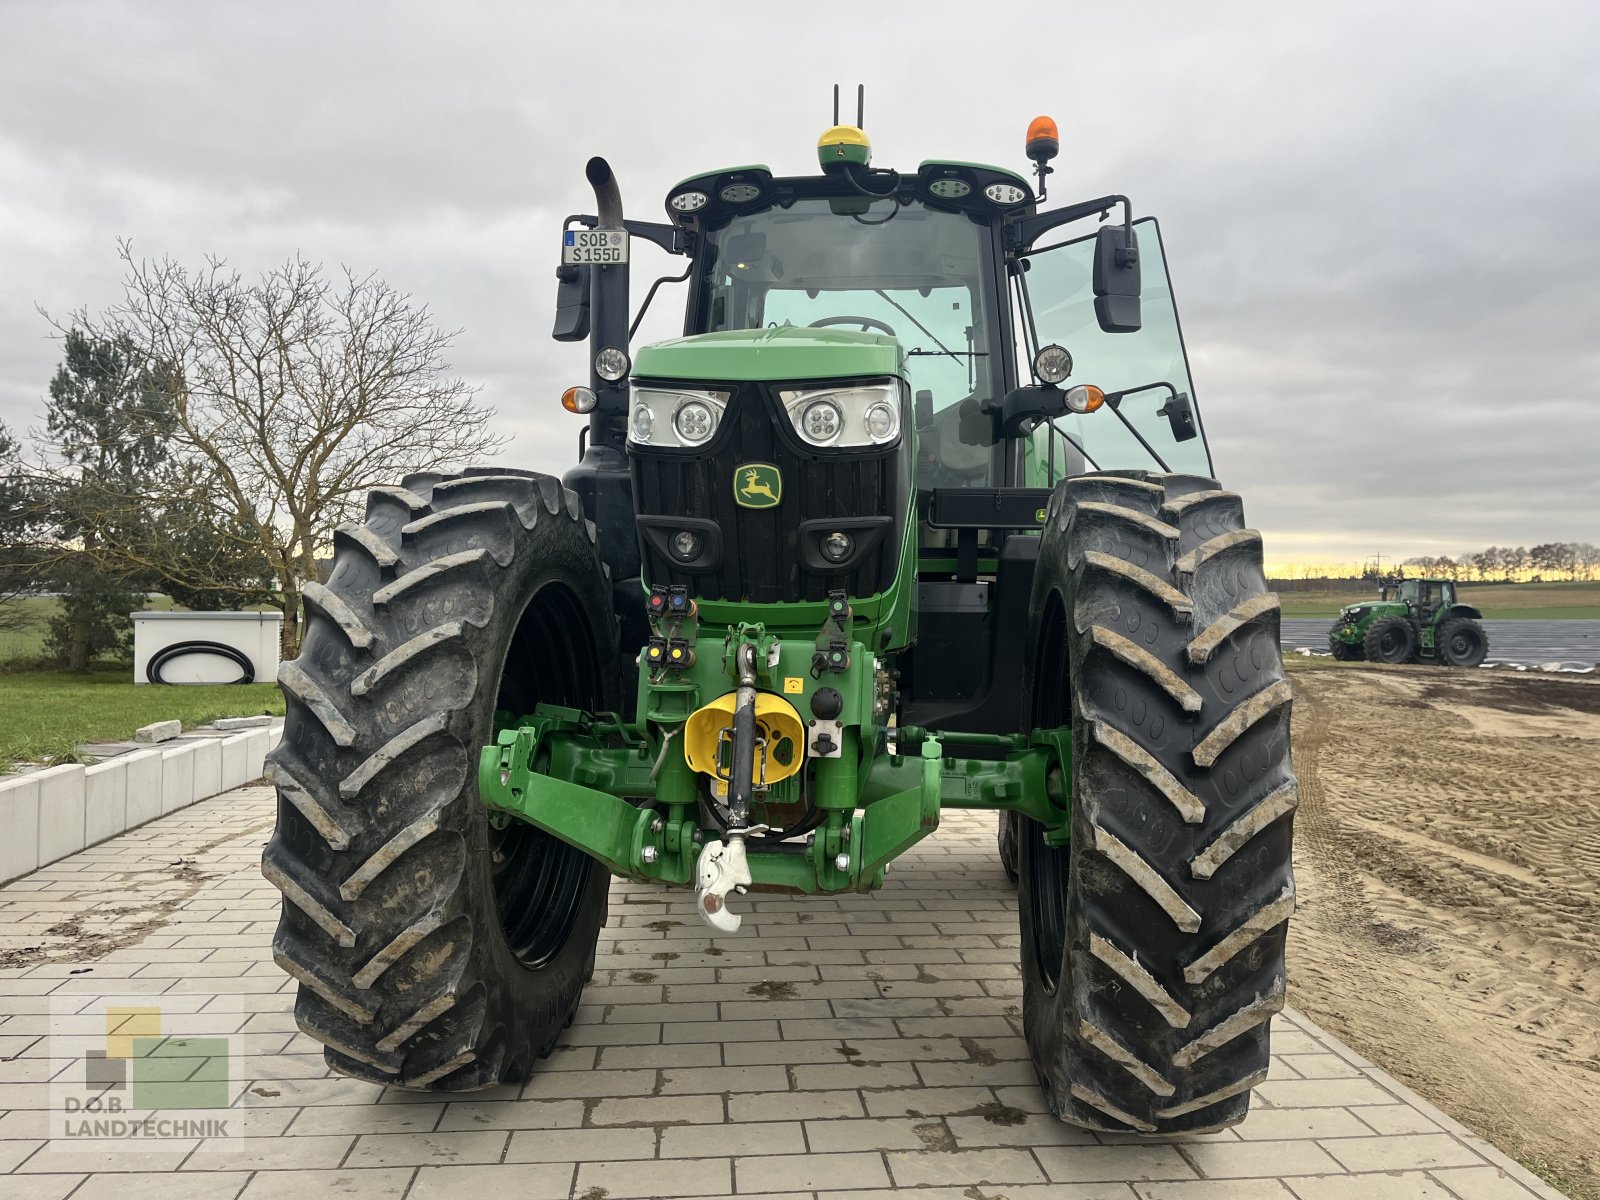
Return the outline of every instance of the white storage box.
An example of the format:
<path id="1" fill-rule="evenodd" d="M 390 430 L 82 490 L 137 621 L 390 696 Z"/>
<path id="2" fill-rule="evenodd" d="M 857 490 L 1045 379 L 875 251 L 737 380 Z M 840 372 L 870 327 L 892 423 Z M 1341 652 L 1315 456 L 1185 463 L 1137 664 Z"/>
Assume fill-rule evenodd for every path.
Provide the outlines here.
<path id="1" fill-rule="evenodd" d="M 174 612 L 144 611 L 131 614 L 134 631 L 134 679 L 135 683 L 204 684 L 240 682 L 248 663 L 250 677 L 256 682 L 274 682 L 278 668 L 282 614 L 274 612 Z"/>

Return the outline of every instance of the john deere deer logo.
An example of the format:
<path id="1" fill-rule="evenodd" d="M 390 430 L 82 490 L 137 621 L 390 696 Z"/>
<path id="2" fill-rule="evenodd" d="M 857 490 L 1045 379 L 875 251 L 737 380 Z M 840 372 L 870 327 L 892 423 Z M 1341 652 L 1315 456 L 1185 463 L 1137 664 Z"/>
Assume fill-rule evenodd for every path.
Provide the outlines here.
<path id="1" fill-rule="evenodd" d="M 760 509 L 775 507 L 780 503 L 782 494 L 781 472 L 773 465 L 761 463 L 743 464 L 736 469 L 734 488 L 735 502 L 741 507 Z"/>

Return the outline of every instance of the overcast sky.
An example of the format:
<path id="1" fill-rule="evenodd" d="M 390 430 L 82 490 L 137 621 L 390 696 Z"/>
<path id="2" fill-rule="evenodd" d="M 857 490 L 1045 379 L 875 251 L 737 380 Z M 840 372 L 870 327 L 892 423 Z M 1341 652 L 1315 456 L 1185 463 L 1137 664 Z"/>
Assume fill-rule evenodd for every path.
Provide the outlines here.
<path id="1" fill-rule="evenodd" d="M 1196 382 L 1219 473 L 1267 535 L 1269 560 L 1331 562 L 1557 539 L 1600 542 L 1600 5 L 1589 3 L 1065 3 L 639 4 L 76 3 L 0 0 L 0 419 L 21 430 L 36 423 L 58 352 L 35 304 L 57 313 L 107 303 L 118 291 L 117 238 L 131 237 L 138 253 L 195 261 L 212 252 L 251 272 L 295 253 L 384 275 L 462 331 L 452 359 L 516 436 L 501 461 L 559 472 L 572 462 L 579 422 L 558 408 L 561 389 L 586 378 L 584 350 L 549 340 L 560 218 L 590 205 L 581 165 L 594 152 L 613 162 L 631 215 L 660 220 L 664 191 L 680 177 L 722 165 L 765 161 L 781 173 L 811 172 L 833 82 L 865 81 L 875 165 L 907 167 L 932 156 L 1027 167 L 1020 143 L 1033 115 L 1055 115 L 1063 134 L 1053 199 L 1124 192 L 1161 219 Z"/>

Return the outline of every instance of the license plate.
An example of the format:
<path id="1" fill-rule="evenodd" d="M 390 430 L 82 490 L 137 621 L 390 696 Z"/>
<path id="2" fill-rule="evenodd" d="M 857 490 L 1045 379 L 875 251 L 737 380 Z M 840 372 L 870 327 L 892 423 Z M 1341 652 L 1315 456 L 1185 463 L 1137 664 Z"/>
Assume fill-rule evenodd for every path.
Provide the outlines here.
<path id="1" fill-rule="evenodd" d="M 596 228 L 568 230 L 563 233 L 562 264 L 620 264 L 628 262 L 629 237 L 625 230 Z"/>

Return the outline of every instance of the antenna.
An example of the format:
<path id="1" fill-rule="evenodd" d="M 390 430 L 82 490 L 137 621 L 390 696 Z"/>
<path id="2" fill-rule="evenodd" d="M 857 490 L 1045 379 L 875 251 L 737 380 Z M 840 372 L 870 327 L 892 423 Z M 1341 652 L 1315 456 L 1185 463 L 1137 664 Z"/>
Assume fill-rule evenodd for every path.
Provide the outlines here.
<path id="1" fill-rule="evenodd" d="M 833 126 L 839 125 L 840 97 L 840 89 L 837 83 L 833 87 Z"/>
<path id="2" fill-rule="evenodd" d="M 858 85 L 858 99 L 857 128 L 864 129 L 864 82 Z"/>

